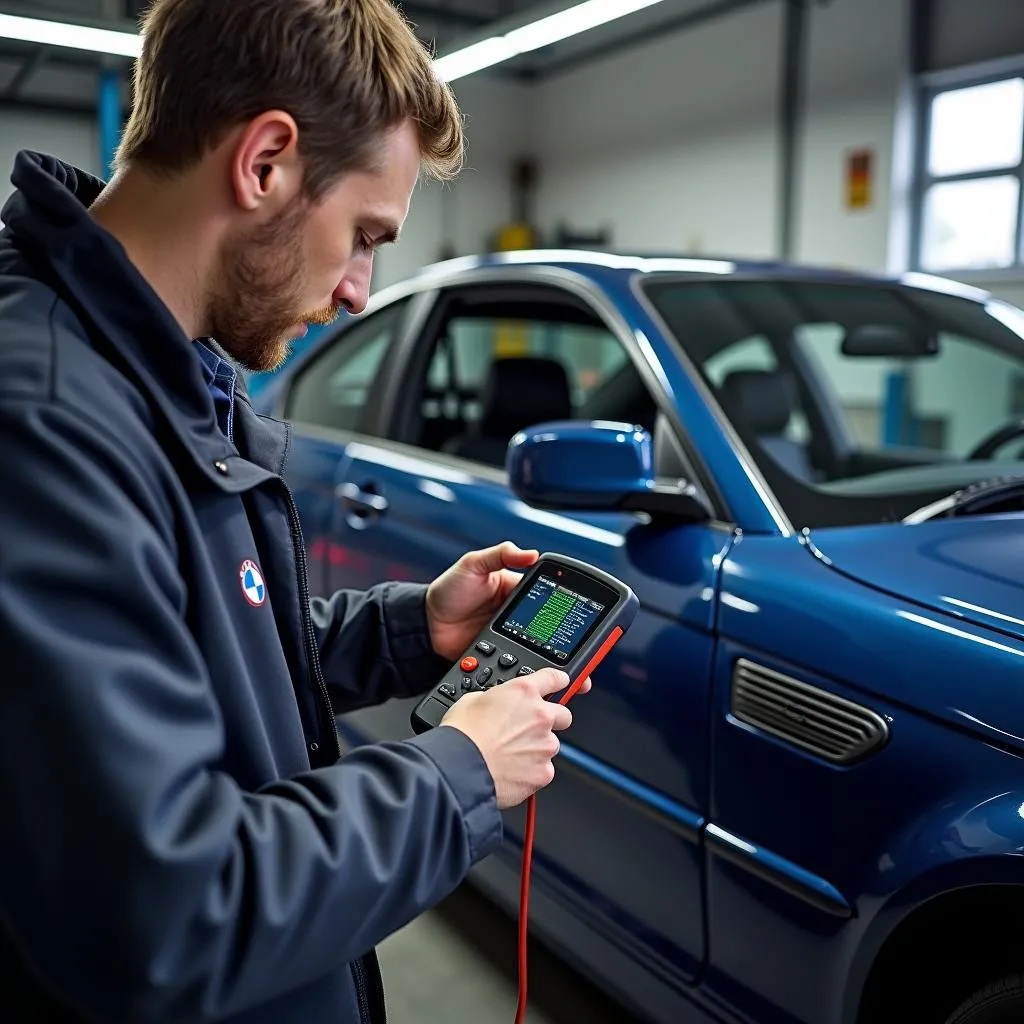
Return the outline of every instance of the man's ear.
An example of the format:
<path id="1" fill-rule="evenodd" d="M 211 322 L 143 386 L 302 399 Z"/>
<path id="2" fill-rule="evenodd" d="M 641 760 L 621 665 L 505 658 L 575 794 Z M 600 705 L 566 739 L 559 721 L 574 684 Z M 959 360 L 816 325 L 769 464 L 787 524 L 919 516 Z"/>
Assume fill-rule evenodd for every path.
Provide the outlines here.
<path id="1" fill-rule="evenodd" d="M 237 138 L 231 154 L 230 168 L 231 186 L 235 201 L 245 211 L 254 211 L 263 206 L 282 208 L 292 202 L 301 192 L 302 170 L 298 149 L 298 127 L 291 115 L 281 111 L 268 111 L 248 123 Z"/>

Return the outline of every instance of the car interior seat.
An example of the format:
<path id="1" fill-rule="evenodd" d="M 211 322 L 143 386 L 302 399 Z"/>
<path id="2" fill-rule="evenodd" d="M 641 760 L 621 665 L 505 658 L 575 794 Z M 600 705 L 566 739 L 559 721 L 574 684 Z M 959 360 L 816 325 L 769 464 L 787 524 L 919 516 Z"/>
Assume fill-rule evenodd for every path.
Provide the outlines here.
<path id="1" fill-rule="evenodd" d="M 570 419 L 573 413 L 569 379 L 563 366 L 558 360 L 538 357 L 499 358 L 492 363 L 482 392 L 480 418 L 470 429 L 445 443 L 441 449 L 447 453 L 499 467 L 504 466 L 509 441 L 520 430 L 541 422 Z"/>
<path id="2" fill-rule="evenodd" d="M 754 434 L 762 447 L 776 462 L 797 479 L 811 481 L 817 479 L 818 473 L 811 464 L 806 446 L 784 435 L 793 413 L 799 408 L 796 383 L 791 374 L 784 371 L 738 370 L 726 375 L 720 390 L 723 406 L 728 414 Z"/>

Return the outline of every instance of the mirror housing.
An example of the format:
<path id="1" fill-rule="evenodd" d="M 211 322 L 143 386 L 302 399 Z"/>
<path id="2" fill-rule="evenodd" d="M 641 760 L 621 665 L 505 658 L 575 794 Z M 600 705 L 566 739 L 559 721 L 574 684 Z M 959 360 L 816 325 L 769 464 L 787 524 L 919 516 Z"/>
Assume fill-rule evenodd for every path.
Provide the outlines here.
<path id="1" fill-rule="evenodd" d="M 939 347 L 937 335 L 930 332 L 926 334 L 913 332 L 905 328 L 887 324 L 861 324 L 848 331 L 843 338 L 841 349 L 843 355 L 852 357 L 909 359 L 937 355 Z"/>
<path id="2" fill-rule="evenodd" d="M 652 437 L 646 430 L 632 424 L 603 421 L 561 421 L 538 424 L 516 434 L 509 443 L 506 464 L 511 489 L 522 501 L 537 508 L 589 512 L 612 511 L 635 511 L 676 522 L 706 522 L 712 517 L 708 506 L 697 488 L 685 481 L 660 484 L 655 481 Z"/>

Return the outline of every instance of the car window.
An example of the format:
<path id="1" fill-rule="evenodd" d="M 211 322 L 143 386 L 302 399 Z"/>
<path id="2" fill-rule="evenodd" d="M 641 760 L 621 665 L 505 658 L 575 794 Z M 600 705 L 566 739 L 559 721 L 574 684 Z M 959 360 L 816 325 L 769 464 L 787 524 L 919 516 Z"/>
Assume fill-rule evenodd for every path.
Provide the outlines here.
<path id="1" fill-rule="evenodd" d="M 547 302 L 540 313 L 525 303 L 519 308 L 503 302 L 500 311 L 483 308 L 455 313 L 446 320 L 436 339 L 427 367 L 416 444 L 497 466 L 503 465 L 508 442 L 517 431 L 538 422 L 567 418 L 620 419 L 653 428 L 654 405 L 620 340 L 595 317 L 591 323 L 575 308 L 567 308 L 565 320 L 559 318 L 557 307 Z"/>
<path id="2" fill-rule="evenodd" d="M 765 335 L 759 334 L 741 339 L 726 346 L 704 361 L 704 373 L 719 391 L 728 393 L 728 380 L 736 380 L 735 374 L 753 373 L 760 374 L 778 374 L 781 369 L 774 350 Z M 807 421 L 798 396 L 794 396 L 785 425 L 777 431 L 777 435 L 801 444 L 807 441 L 810 433 Z"/>
<path id="3" fill-rule="evenodd" d="M 373 386 L 401 326 L 405 303 L 398 301 L 343 330 L 303 369 L 290 393 L 286 407 L 286 416 L 296 422 L 341 430 L 359 430 L 363 424 Z"/>
<path id="4" fill-rule="evenodd" d="M 431 362 L 429 377 L 432 387 L 446 388 L 451 384 L 481 394 L 495 360 L 534 357 L 558 361 L 566 371 L 573 408 L 582 406 L 595 389 L 629 361 L 620 342 L 605 327 L 523 319 L 515 320 L 468 317 L 459 317 L 448 322 L 447 345 L 438 348 Z"/>
<path id="5" fill-rule="evenodd" d="M 797 331 L 797 340 L 813 360 L 840 401 L 841 409 L 861 451 L 881 452 L 892 443 L 920 447 L 951 458 L 966 459 L 975 445 L 1001 422 L 1009 422 L 1024 413 L 1021 390 L 1024 379 L 1020 355 L 979 346 L 976 340 L 944 330 L 937 333 L 938 357 L 916 361 L 907 374 L 913 378 L 904 398 L 904 421 L 896 425 L 901 434 L 891 443 L 885 438 L 887 403 L 892 401 L 889 389 L 893 377 L 907 371 L 906 361 L 883 357 L 847 357 L 842 354 L 843 329 L 838 324 L 814 324 Z"/>

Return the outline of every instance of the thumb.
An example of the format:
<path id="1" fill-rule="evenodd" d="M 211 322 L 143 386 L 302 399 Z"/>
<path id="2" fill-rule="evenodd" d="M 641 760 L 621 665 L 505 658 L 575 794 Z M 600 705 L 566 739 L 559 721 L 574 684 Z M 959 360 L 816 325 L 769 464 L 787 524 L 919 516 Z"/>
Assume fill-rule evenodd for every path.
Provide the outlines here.
<path id="1" fill-rule="evenodd" d="M 464 565 L 471 571 L 480 575 L 488 575 L 504 568 L 524 568 L 534 563 L 539 558 L 539 552 L 532 549 L 522 549 L 512 542 L 508 541 L 483 550 L 468 552 L 464 557 Z"/>
<path id="2" fill-rule="evenodd" d="M 524 677 L 535 687 L 540 695 L 544 697 L 560 692 L 569 685 L 569 676 L 564 672 L 554 668 L 543 668 Z"/>

